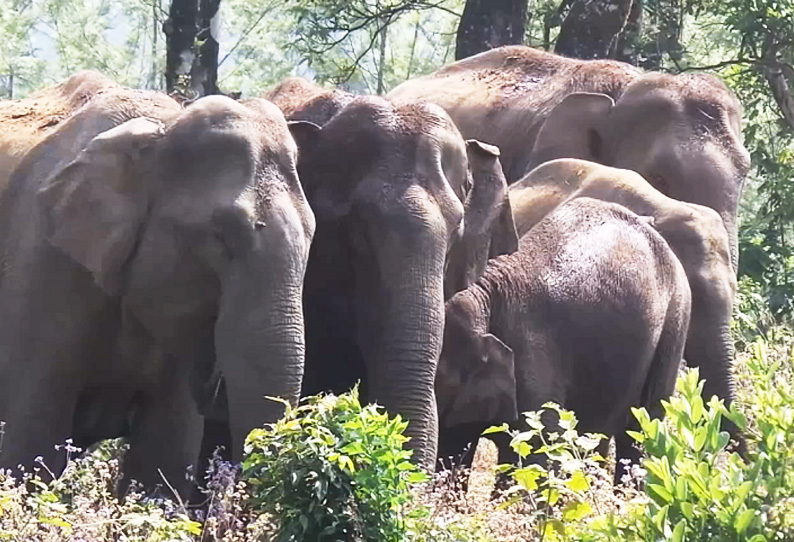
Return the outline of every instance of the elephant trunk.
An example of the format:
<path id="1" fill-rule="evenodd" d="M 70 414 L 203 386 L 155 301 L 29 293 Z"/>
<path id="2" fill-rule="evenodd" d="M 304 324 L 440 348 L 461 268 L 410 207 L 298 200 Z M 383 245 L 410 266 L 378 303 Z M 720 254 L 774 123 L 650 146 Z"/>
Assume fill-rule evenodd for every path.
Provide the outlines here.
<path id="1" fill-rule="evenodd" d="M 732 369 L 734 355 L 732 339 L 730 333 L 731 299 L 713 294 L 707 298 L 694 283 L 692 287 L 693 298 L 691 318 L 685 350 L 685 358 L 689 366 L 699 368 L 701 378 L 705 380 L 703 392 L 704 399 L 708 400 L 714 395 L 723 400 L 727 407 L 735 398 L 735 386 Z M 727 422 L 725 427 L 738 442 L 742 450 L 745 441 L 737 428 L 731 422 Z"/>
<path id="2" fill-rule="evenodd" d="M 303 375 L 305 350 L 304 327 L 301 299 L 305 258 L 289 257 L 282 261 L 272 253 L 251 255 L 244 264 L 236 266 L 223 286 L 218 318 L 215 329 L 216 360 L 226 384 L 233 459 L 240 460 L 245 437 L 253 428 L 274 422 L 283 415 L 284 405 L 266 397 L 280 397 L 295 404 L 299 396 Z"/>
<path id="3" fill-rule="evenodd" d="M 378 288 L 384 291 L 377 296 L 382 302 L 377 308 L 377 314 L 370 314 L 361 328 L 360 342 L 364 347 L 365 357 L 368 361 L 368 381 L 372 399 L 385 406 L 391 414 L 398 413 L 410 422 L 405 434 L 411 438 L 407 446 L 414 451 L 413 459 L 421 467 L 431 472 L 435 465 L 438 433 L 438 424 L 434 385 L 437 363 L 440 353 L 444 322 L 443 279 L 446 242 L 429 234 L 425 239 L 415 243 L 405 243 L 403 239 L 387 239 L 377 255 L 380 280 Z M 359 295 L 358 300 L 365 314 L 372 309 L 373 296 Z"/>
<path id="4" fill-rule="evenodd" d="M 739 244 L 737 222 L 736 216 L 731 213 L 721 213 L 721 216 L 728 234 L 729 240 L 730 258 L 732 267 L 735 274 L 738 274 Z"/>

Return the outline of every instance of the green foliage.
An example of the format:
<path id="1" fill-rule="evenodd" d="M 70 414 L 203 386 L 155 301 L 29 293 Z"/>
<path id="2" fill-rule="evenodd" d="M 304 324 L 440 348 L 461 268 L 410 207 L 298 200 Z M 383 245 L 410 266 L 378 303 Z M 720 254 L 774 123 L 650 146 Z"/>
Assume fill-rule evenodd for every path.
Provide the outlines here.
<path id="1" fill-rule="evenodd" d="M 42 462 L 38 462 L 40 467 L 17 478 L 6 472 L 0 471 L 0 540 L 25 540 L 48 541 L 75 540 L 109 541 L 124 540 L 144 540 L 154 542 L 195 540 L 202 530 L 201 524 L 191 519 L 186 510 L 170 501 L 146 499 L 143 494 L 132 491 L 120 500 L 113 494 L 120 478 L 120 442 L 115 442 L 101 447 L 84 457 L 70 460 L 62 476 L 56 478 Z M 77 451 L 68 441 L 64 448 L 68 456 Z"/>
<path id="2" fill-rule="evenodd" d="M 781 331 L 779 327 L 775 326 L 776 317 L 769 306 L 767 298 L 768 289 L 764 287 L 749 276 L 739 276 L 737 292 L 734 303 L 733 319 L 731 323 L 732 332 L 736 345 L 736 350 L 742 351 L 755 342 L 759 337 L 769 339 L 769 333 Z"/>
<path id="3" fill-rule="evenodd" d="M 640 430 L 629 434 L 643 446 L 647 457 L 635 474 L 643 477 L 644 494 L 623 487 L 624 505 L 601 512 L 591 489 L 602 471 L 601 460 L 593 451 L 597 439 L 577 435 L 575 418 L 571 413 L 546 404 L 558 414 L 563 432 L 546 438 L 540 412 L 525 414 L 530 430 L 513 434 L 512 447 L 523 459 L 534 456 L 551 462 L 553 469 L 536 462 L 510 472 L 518 487 L 508 504 L 518 501 L 516 494 L 532 504 L 530 511 L 535 516 L 537 537 L 542 540 L 654 542 L 661 541 L 759 542 L 792 540 L 794 536 L 794 471 L 794 367 L 790 344 L 783 355 L 778 349 L 772 357 L 764 340 L 757 339 L 740 377 L 745 386 L 738 391 L 742 409 L 733 404 L 729 410 L 715 397 L 704 403 L 697 369 L 687 370 L 677 381 L 676 394 L 664 403 L 665 419 L 651 419 L 645 409 L 632 409 Z M 724 417 L 732 421 L 745 432 L 751 445 L 745 460 L 729 450 L 729 435 L 719 428 Z"/>
<path id="4" fill-rule="evenodd" d="M 330 395 L 309 398 L 296 408 L 288 408 L 285 416 L 270 428 L 253 430 L 248 438 L 242 477 L 247 482 L 254 507 L 277 518 L 277 541 L 328 540 L 375 540 L 387 542 L 403 540 L 408 528 L 405 516 L 405 506 L 412 498 L 409 484 L 425 480 L 425 475 L 409 461 L 411 452 L 402 449 L 407 439 L 402 433 L 408 424 L 398 417 L 390 418 L 381 408 L 374 405 L 362 406 L 356 389 L 338 397 Z"/>
<path id="5" fill-rule="evenodd" d="M 32 0 L 11 0 L 9 8 L 0 10 L 0 36 L 4 38 L 4 45 L 0 50 L 0 98 L 11 97 L 37 87 L 41 78 L 44 63 L 36 57 L 36 50 L 32 41 L 33 30 L 37 20 L 37 10 Z"/>
<path id="6" fill-rule="evenodd" d="M 747 397 L 746 411 L 751 422 L 734 406 L 728 411 L 716 397 L 704 405 L 701 395 L 703 382 L 698 382 L 698 370 L 691 370 L 677 382 L 677 395 L 665 404 L 665 420 L 650 420 L 643 410 L 633 411 L 642 428 L 632 436 L 644 445 L 648 458 L 643 464 L 647 471 L 646 490 L 650 500 L 646 509 L 633 517 L 625 517 L 618 531 L 627 540 L 689 540 L 755 542 L 790 540 L 793 533 L 788 515 L 794 490 L 794 478 L 789 467 L 794 459 L 794 400 L 790 357 L 785 361 L 770 362 L 767 356 L 765 342 L 759 339 L 755 344 L 753 355 L 748 358 L 746 376 L 752 379 L 752 395 Z M 725 451 L 730 437 L 718 428 L 724 416 L 745 430 L 752 444 L 746 463 L 735 453 Z"/>
<path id="7" fill-rule="evenodd" d="M 763 532 L 758 505 L 752 501 L 753 477 L 737 454 L 725 452 L 730 436 L 719 428 L 723 416 L 733 420 L 741 429 L 746 429 L 746 420 L 733 405 L 729 412 L 714 396 L 706 405 L 702 398 L 703 381 L 698 382 L 698 370 L 691 370 L 678 380 L 677 394 L 664 404 L 666 420 L 651 420 L 644 409 L 633 409 L 634 414 L 640 424 L 641 430 L 630 434 L 642 444 L 649 456 L 643 465 L 647 472 L 646 491 L 651 500 L 641 522 L 646 539 L 649 530 L 654 537 L 676 540 L 730 541 L 755 540 L 754 536 Z"/>
<path id="8" fill-rule="evenodd" d="M 354 0 L 309 0 L 291 4 L 287 11 L 293 22 L 287 49 L 304 60 L 320 81 L 341 84 L 353 90 L 381 94 L 405 79 L 430 71 L 453 58 L 454 35 L 463 2 L 459 0 Z"/>
<path id="9" fill-rule="evenodd" d="M 513 506 L 520 502 L 528 502 L 536 525 L 536 535 L 546 541 L 568 540 L 579 521 L 593 513 L 593 474 L 601 471 L 604 458 L 596 451 L 604 435 L 591 434 L 579 435 L 576 428 L 578 422 L 573 412 L 562 409 L 556 404 L 548 403 L 543 406 L 545 411 L 525 412 L 525 420 L 529 429 L 522 431 L 510 430 L 506 425 L 489 428 L 484 434 L 506 432 L 512 436 L 510 445 L 520 458 L 521 464 L 518 468 L 508 465 L 498 465 L 498 472 L 509 472 L 516 485 L 507 491 L 508 499 L 505 503 L 505 507 Z M 554 426 L 554 431 L 550 432 L 545 428 Z"/>

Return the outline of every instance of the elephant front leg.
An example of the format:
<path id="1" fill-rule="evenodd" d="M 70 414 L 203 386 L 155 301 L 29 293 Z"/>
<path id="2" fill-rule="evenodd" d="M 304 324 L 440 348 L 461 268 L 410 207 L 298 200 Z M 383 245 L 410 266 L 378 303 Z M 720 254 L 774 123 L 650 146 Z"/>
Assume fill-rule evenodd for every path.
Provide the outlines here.
<path id="1" fill-rule="evenodd" d="M 74 411 L 78 393 L 73 380 L 50 374 L 31 374 L 16 381 L 12 392 L 8 394 L 5 411 L 0 414 L 0 420 L 5 421 L 2 439 L 0 443 L 0 466 L 7 468 L 15 468 L 20 465 L 27 469 L 44 464 L 46 468 L 57 476 L 65 466 L 65 455 L 55 449 L 56 445 L 62 444 L 71 437 Z"/>
<path id="2" fill-rule="evenodd" d="M 162 385 L 151 391 L 142 399 L 134 415 L 129 441 L 130 447 L 124 461 L 124 478 L 122 492 L 132 479 L 141 482 L 148 490 L 158 485 L 172 487 L 184 500 L 189 497 L 190 480 L 187 476 L 187 470 L 196 466 L 202 439 L 204 420 L 200 414 L 193 398 L 186 373 L 172 366 L 167 379 Z"/>

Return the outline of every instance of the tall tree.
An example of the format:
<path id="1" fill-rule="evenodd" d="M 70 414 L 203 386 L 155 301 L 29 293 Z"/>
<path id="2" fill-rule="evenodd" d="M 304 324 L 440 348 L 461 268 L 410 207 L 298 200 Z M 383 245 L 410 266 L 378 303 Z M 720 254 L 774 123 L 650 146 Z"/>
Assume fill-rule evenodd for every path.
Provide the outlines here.
<path id="1" fill-rule="evenodd" d="M 683 58 L 684 50 L 682 43 L 682 36 L 685 15 L 692 15 L 700 3 L 696 0 L 634 0 L 626 25 L 618 40 L 618 44 L 614 57 L 649 70 L 658 70 L 663 68 L 667 59 L 678 65 Z"/>
<path id="2" fill-rule="evenodd" d="M 467 0 L 463 12 L 457 32 L 455 59 L 459 60 L 499 46 L 508 45 L 522 44 L 527 20 L 527 14 L 528 0 Z"/>
<path id="3" fill-rule="evenodd" d="M 37 21 L 37 9 L 32 0 L 11 0 L 8 9 L 0 10 L 0 35 L 4 44 L 0 49 L 0 98 L 6 97 L 11 98 L 17 97 L 20 87 L 24 90 L 31 87 L 35 88 L 40 82 L 43 62 L 36 58 L 35 51 L 31 38 Z"/>
<path id="4" fill-rule="evenodd" d="M 427 16 L 426 21 L 431 18 L 447 20 L 458 15 L 454 8 L 460 4 L 459 0 L 305 0 L 285 4 L 287 13 L 294 18 L 288 49 L 304 59 L 320 80 L 346 85 L 350 88 L 376 93 L 383 93 L 394 83 L 392 79 L 395 55 L 395 50 L 416 43 L 420 33 L 416 26 L 407 21 L 410 15 L 433 10 L 439 12 L 433 17 Z M 443 43 L 437 43 L 430 46 L 437 51 L 443 50 Z M 404 39 L 393 40 L 391 36 L 395 36 L 402 31 Z M 406 29 L 414 36 L 413 41 L 404 33 Z M 410 60 L 413 70 L 416 63 Z M 408 56 L 414 58 L 408 50 Z"/>
<path id="5" fill-rule="evenodd" d="M 626 25 L 633 4 L 633 0 L 573 0 L 570 4 L 570 8 L 562 24 L 555 48 L 555 52 L 566 56 L 584 59 L 607 58 L 613 56 L 618 42 L 618 37 Z"/>
<path id="6" fill-rule="evenodd" d="M 195 97 L 218 93 L 217 82 L 217 74 L 219 45 L 217 40 L 220 0 L 172 0 L 168 18 L 162 27 L 166 37 L 166 85 L 168 92 L 190 90 Z"/>

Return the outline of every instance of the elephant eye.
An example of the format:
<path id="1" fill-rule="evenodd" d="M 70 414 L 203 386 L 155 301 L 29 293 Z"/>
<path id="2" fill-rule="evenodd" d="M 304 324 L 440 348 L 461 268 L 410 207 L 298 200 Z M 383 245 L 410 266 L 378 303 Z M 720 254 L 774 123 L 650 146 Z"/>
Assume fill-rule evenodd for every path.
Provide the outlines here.
<path id="1" fill-rule="evenodd" d="M 253 242 L 253 234 L 255 226 L 258 229 L 264 226 L 264 223 L 253 225 L 247 215 L 239 209 L 230 209 L 216 212 L 213 218 L 213 235 L 223 248 L 225 257 L 230 260 L 243 254 L 249 249 Z"/>

